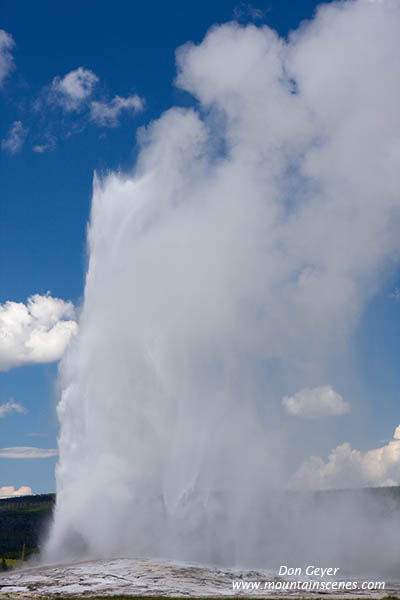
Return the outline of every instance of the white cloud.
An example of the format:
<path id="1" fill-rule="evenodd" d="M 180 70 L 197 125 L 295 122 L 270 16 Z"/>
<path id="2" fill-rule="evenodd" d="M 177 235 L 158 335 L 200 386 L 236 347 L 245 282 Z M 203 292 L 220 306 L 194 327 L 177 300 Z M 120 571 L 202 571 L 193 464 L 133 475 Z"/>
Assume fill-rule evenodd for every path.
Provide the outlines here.
<path id="1" fill-rule="evenodd" d="M 349 443 L 344 443 L 333 449 L 325 463 L 321 457 L 314 456 L 303 463 L 295 475 L 292 482 L 295 487 L 317 489 L 346 488 L 369 486 L 385 486 L 400 485 L 400 425 L 395 430 L 393 439 L 385 446 L 364 452 L 353 449 Z"/>
<path id="2" fill-rule="evenodd" d="M 115 127 L 119 124 L 118 120 L 122 112 L 129 111 L 135 113 L 143 109 L 144 104 L 144 100 L 136 94 L 125 98 L 116 95 L 109 103 L 96 101 L 92 101 L 90 108 L 90 116 L 91 120 L 102 126 Z"/>
<path id="3" fill-rule="evenodd" d="M 32 495 L 32 490 L 30 487 L 26 486 L 22 486 L 18 489 L 15 489 L 14 486 L 2 486 L 4 487 L 0 487 L 0 498 L 8 498 L 28 495 Z"/>
<path id="4" fill-rule="evenodd" d="M 398 301 L 400 300 L 400 289 L 397 287 L 387 296 L 391 299 L 397 302 Z"/>
<path id="5" fill-rule="evenodd" d="M 0 29 L 0 88 L 3 84 L 5 79 L 9 73 L 14 67 L 14 63 L 11 51 L 15 45 L 13 38 L 10 34 L 5 31 Z"/>
<path id="6" fill-rule="evenodd" d="M 33 146 L 33 151 L 37 153 L 43 153 L 48 149 L 48 145 L 46 144 L 38 144 Z"/>
<path id="7" fill-rule="evenodd" d="M 28 412 L 26 408 L 16 402 L 15 402 L 13 398 L 11 398 L 4 404 L 0 405 L 0 419 L 5 417 L 14 412 L 22 414 L 26 414 Z"/>
<path id="8" fill-rule="evenodd" d="M 50 149 L 53 147 L 51 144 L 38 144 L 33 146 L 33 151 L 37 153 L 41 154 Z"/>
<path id="9" fill-rule="evenodd" d="M 54 78 L 50 88 L 49 101 L 61 105 L 67 111 L 79 110 L 84 102 L 92 95 L 95 86 L 99 79 L 91 70 L 80 67 L 68 73 L 62 79 L 58 76 Z"/>
<path id="10" fill-rule="evenodd" d="M 10 154 L 14 154 L 18 152 L 22 147 L 24 143 L 29 130 L 23 126 L 22 121 L 15 121 L 11 126 L 8 133 L 7 137 L 2 140 L 1 145 L 2 149 L 9 152 Z"/>
<path id="11" fill-rule="evenodd" d="M 249 18 L 255 21 L 263 18 L 268 10 L 258 8 L 249 3 L 243 2 L 237 5 L 234 9 L 234 16 L 236 20 L 240 20 L 243 18 Z"/>
<path id="12" fill-rule="evenodd" d="M 330 416 L 340 416 L 350 412 L 350 405 L 345 401 L 341 395 L 334 391 L 330 385 L 313 388 L 304 388 L 292 396 L 285 396 L 281 402 L 289 415 L 312 419 Z"/>
<path id="13" fill-rule="evenodd" d="M 13 367 L 28 364 L 52 362 L 58 360 L 62 355 L 70 340 L 77 332 L 77 324 L 74 319 L 74 308 L 71 302 L 67 302 L 49 295 L 43 296 L 37 294 L 28 298 L 27 304 L 9 301 L 0 306 L 0 371 L 5 371 Z"/>
<path id="14" fill-rule="evenodd" d="M 8 447 L 0 449 L 0 458 L 17 459 L 27 459 L 46 458 L 53 457 L 58 455 L 58 449 L 45 449 L 33 447 Z"/>
<path id="15" fill-rule="evenodd" d="M 41 143 L 36 144 L 32 147 L 33 151 L 40 154 L 46 152 L 46 151 L 54 149 L 56 145 L 56 139 L 54 135 L 48 133 L 43 136 Z"/>

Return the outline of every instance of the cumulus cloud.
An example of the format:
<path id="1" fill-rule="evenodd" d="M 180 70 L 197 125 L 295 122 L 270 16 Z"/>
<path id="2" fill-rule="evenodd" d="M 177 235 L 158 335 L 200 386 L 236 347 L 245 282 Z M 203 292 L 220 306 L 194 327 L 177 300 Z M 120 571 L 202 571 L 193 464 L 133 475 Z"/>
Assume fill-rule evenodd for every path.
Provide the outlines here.
<path id="1" fill-rule="evenodd" d="M 302 389 L 292 396 L 285 396 L 281 402 L 289 415 L 312 419 L 330 416 L 340 416 L 350 412 L 350 405 L 345 401 L 341 395 L 334 391 L 330 385 L 318 387 Z"/>
<path id="2" fill-rule="evenodd" d="M 53 457 L 58 455 L 58 449 L 45 449 L 33 447 L 8 447 L 0 449 L 0 458 L 17 459 L 27 459 L 46 458 Z"/>
<path id="3" fill-rule="evenodd" d="M 0 87 L 2 87 L 5 79 L 9 73 L 14 67 L 14 63 L 13 58 L 11 52 L 15 45 L 13 38 L 10 34 L 5 31 L 0 29 Z"/>
<path id="4" fill-rule="evenodd" d="M 49 295 L 43 296 L 36 294 L 27 299 L 27 304 L 9 301 L 0 306 L 0 370 L 5 371 L 13 367 L 28 364 L 52 362 L 58 360 L 62 355 L 70 340 L 77 333 L 77 324 L 74 318 L 74 308 L 71 302 L 67 302 Z"/>
<path id="5" fill-rule="evenodd" d="M 36 113 L 40 112 L 46 119 L 46 129 L 39 135 L 35 136 L 32 148 L 35 153 L 41 154 L 54 148 L 59 138 L 67 138 L 76 133 L 81 132 L 90 124 L 96 124 L 97 126 L 114 128 L 119 126 L 122 113 L 133 115 L 142 110 L 145 103 L 144 99 L 138 95 L 130 95 L 126 97 L 116 95 L 110 100 L 101 95 L 96 85 L 99 81 L 98 76 L 92 71 L 83 67 L 79 67 L 62 77 L 56 76 L 50 84 L 45 86 L 41 91 L 33 106 Z M 44 111 L 43 108 L 61 107 L 63 111 L 61 122 L 53 110 Z"/>
<path id="6" fill-rule="evenodd" d="M 50 88 L 49 96 L 48 97 L 50 102 L 61 105 L 67 112 L 79 110 L 83 104 L 92 94 L 95 86 L 99 79 L 91 70 L 80 67 L 68 73 L 62 79 L 58 76 L 54 78 Z"/>
<path id="7" fill-rule="evenodd" d="M 30 487 L 26 486 L 22 486 L 18 489 L 15 489 L 14 486 L 2 486 L 4 487 L 0 487 L 0 498 L 8 498 L 28 495 L 32 495 L 32 490 Z"/>
<path id="8" fill-rule="evenodd" d="M 400 424 L 396 429 L 392 440 L 385 446 L 364 452 L 353 449 L 349 443 L 344 443 L 333 449 L 325 463 L 321 457 L 314 456 L 303 463 L 293 478 L 294 487 L 318 489 L 345 488 L 368 486 L 387 486 L 400 485 Z"/>
<path id="9" fill-rule="evenodd" d="M 24 143 L 28 133 L 29 129 L 24 127 L 21 121 L 15 121 L 11 126 L 9 131 L 7 137 L 2 140 L 1 145 L 2 149 L 12 154 L 17 153 L 22 147 Z"/>
<path id="10" fill-rule="evenodd" d="M 117 95 L 108 103 L 105 102 L 93 101 L 90 107 L 90 116 L 91 120 L 102 126 L 115 127 L 119 125 L 119 118 L 122 112 L 131 112 L 135 113 L 143 109 L 144 104 L 144 100 L 137 95 L 134 95 L 124 98 Z"/>
<path id="11" fill-rule="evenodd" d="M 15 402 L 13 398 L 10 398 L 7 402 L 1 405 L 0 406 L 0 419 L 5 417 L 14 412 L 22 414 L 26 414 L 28 412 L 26 408 L 16 402 Z"/>

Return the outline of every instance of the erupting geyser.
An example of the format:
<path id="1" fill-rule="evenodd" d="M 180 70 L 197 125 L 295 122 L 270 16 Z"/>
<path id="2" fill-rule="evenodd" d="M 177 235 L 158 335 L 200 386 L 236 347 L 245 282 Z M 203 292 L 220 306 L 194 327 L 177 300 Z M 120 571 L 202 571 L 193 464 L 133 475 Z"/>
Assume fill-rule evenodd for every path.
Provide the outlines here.
<path id="1" fill-rule="evenodd" d="M 88 242 L 90 257 L 79 331 L 61 364 L 62 397 L 58 409 L 61 426 L 55 521 L 45 551 L 52 560 L 77 554 L 151 556 L 268 567 L 284 559 L 324 558 L 355 565 L 392 565 L 400 537 L 398 517 L 367 519 L 358 501 L 333 502 L 325 513 L 307 511 L 311 497 L 295 494 L 285 508 L 282 493 L 305 457 L 300 422 L 285 416 L 281 401 L 295 412 L 308 389 L 313 394 L 312 417 L 322 401 L 325 414 L 344 415 L 349 407 L 332 388 L 348 375 L 352 335 L 364 308 L 398 263 L 400 247 L 400 112 L 400 5 L 396 2 L 347 1 L 324 6 L 285 41 L 269 28 L 231 23 L 213 28 L 198 47 L 188 43 L 177 51 L 177 85 L 197 98 L 196 108 L 172 108 L 139 133 L 140 154 L 132 173 L 95 178 Z M 325 420 L 317 428 L 334 443 Z"/>

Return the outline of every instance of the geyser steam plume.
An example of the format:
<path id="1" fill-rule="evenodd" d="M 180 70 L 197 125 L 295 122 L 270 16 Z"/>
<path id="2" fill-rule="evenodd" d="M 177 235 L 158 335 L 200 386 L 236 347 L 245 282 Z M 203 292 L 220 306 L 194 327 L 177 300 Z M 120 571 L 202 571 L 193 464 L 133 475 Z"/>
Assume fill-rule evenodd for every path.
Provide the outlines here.
<path id="1" fill-rule="evenodd" d="M 285 514 L 278 490 L 287 487 L 302 455 L 301 436 L 291 437 L 280 399 L 297 391 L 325 385 L 345 372 L 351 337 L 364 308 L 394 269 L 399 259 L 400 112 L 400 3 L 356 0 L 322 5 L 315 17 L 284 40 L 266 26 L 260 28 L 232 23 L 212 28 L 200 45 L 188 44 L 177 50 L 177 86 L 196 97 L 196 108 L 171 108 L 139 134 L 140 153 L 133 172 L 95 179 L 88 241 L 90 256 L 79 334 L 61 364 L 62 397 L 58 409 L 61 426 L 57 475 L 57 510 L 46 552 L 53 558 L 83 552 L 92 555 L 131 554 L 268 566 L 276 559 L 308 555 L 301 537 L 311 525 L 325 535 L 318 557 L 357 559 L 367 546 L 370 560 L 388 561 L 400 537 L 398 522 L 369 524 L 364 539 L 361 532 L 367 521 L 348 507 L 324 520 L 314 515 L 297 519 L 303 509 L 301 493 Z M 338 535 L 338 523 L 346 529 L 346 540 Z M 318 424 L 330 440 L 330 426 Z"/>

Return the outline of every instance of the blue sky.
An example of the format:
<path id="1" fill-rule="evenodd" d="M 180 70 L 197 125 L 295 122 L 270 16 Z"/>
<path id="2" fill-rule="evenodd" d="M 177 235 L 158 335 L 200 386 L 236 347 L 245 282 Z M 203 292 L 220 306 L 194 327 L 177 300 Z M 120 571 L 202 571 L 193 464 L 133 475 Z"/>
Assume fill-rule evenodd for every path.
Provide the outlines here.
<path id="1" fill-rule="evenodd" d="M 172 105 L 186 106 L 194 102 L 187 93 L 174 87 L 175 49 L 188 41 L 200 42 L 210 27 L 236 18 L 241 22 L 266 23 L 284 36 L 313 13 L 317 2 L 281 0 L 259 2 L 253 6 L 225 0 L 214 2 L 129 2 L 118 0 L 111 5 L 106 1 L 37 3 L 17 0 L 2 0 L 0 4 L 0 28 L 12 36 L 14 44 L 10 49 L 14 66 L 9 71 L 0 90 L 1 113 L 0 138 L 4 141 L 0 164 L 1 198 L 0 302 L 26 302 L 33 294 L 50 295 L 79 305 L 82 299 L 86 265 L 85 236 L 89 214 L 93 173 L 128 168 L 136 158 L 136 131 Z M 399 385 L 400 307 L 395 291 L 400 283 L 392 275 L 366 310 L 357 332 L 354 350 L 358 360 L 352 390 L 366 399 L 367 413 L 361 416 L 356 413 L 340 426 L 339 440 L 350 440 L 361 450 L 365 450 L 392 436 L 394 426 L 400 422 L 398 396 Z M 57 362 L 50 360 L 39 364 L 15 366 L 1 373 L 1 406 L 12 399 L 26 411 L 9 410 L 0 421 L 0 448 L 19 447 L 55 448 L 58 430 L 55 408 L 57 401 Z M 41 458 L 0 458 L 0 486 L 28 486 L 36 493 L 55 491 L 54 470 L 56 456 Z M 98 117 L 89 101 L 66 94 L 66 74 L 84 69 L 85 85 L 92 85 L 90 102 L 99 102 L 102 116 Z M 132 101 L 123 108 L 113 99 L 117 97 Z"/>

